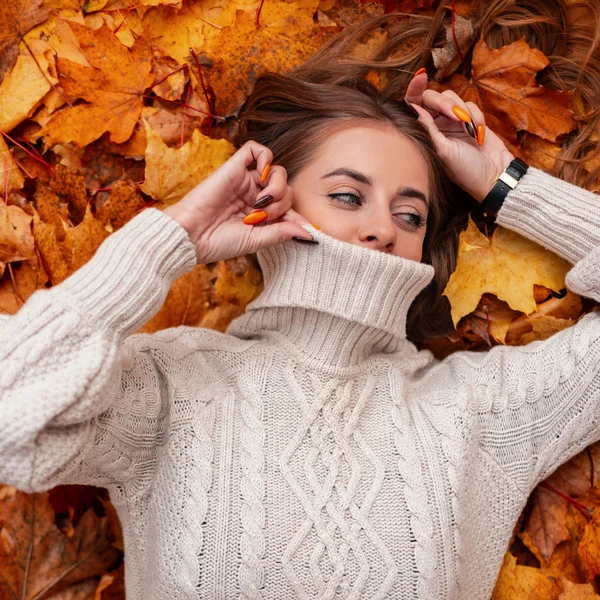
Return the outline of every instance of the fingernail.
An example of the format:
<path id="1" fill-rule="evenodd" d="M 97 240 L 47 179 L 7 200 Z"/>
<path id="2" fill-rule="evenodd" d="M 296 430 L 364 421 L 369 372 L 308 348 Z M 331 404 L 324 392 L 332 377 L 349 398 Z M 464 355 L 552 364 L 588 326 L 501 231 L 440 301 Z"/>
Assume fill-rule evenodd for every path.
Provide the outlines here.
<path id="1" fill-rule="evenodd" d="M 260 178 L 260 182 L 262 185 L 266 179 L 267 178 L 270 171 L 270 163 L 267 163 L 267 164 L 263 170 L 263 171 Z"/>
<path id="2" fill-rule="evenodd" d="M 320 230 L 320 228 L 316 225 L 311 223 L 311 224 L 315 229 Z"/>
<path id="3" fill-rule="evenodd" d="M 477 128 L 477 140 L 479 145 L 481 146 L 484 144 L 485 134 L 485 127 L 482 125 L 478 125 Z"/>
<path id="4" fill-rule="evenodd" d="M 307 239 L 296 236 L 295 236 L 291 238 L 293 240 L 300 243 L 314 244 L 318 244 L 319 243 L 318 241 L 311 238 L 312 239 Z"/>
<path id="5" fill-rule="evenodd" d="M 253 208 L 260 208 L 267 205 L 268 204 L 274 199 L 271 195 L 267 195 L 259 199 L 253 204 Z"/>
<path id="6" fill-rule="evenodd" d="M 408 101 L 407 101 L 404 97 L 402 101 L 404 105 L 407 112 L 414 117 L 416 118 L 420 117 L 418 113 Z"/>
<path id="7" fill-rule="evenodd" d="M 476 140 L 478 140 L 476 131 L 474 126 L 472 122 L 465 122 L 465 126 L 467 131 L 471 137 L 472 137 Z"/>
<path id="8" fill-rule="evenodd" d="M 422 67 L 424 68 L 420 68 L 417 72 L 416 71 L 413 77 L 415 77 L 421 74 L 426 72 L 426 68 Z"/>
<path id="9" fill-rule="evenodd" d="M 244 218 L 243 222 L 246 224 L 255 224 L 260 223 L 268 219 L 268 214 L 264 211 L 257 211 L 249 214 Z"/>
<path id="10" fill-rule="evenodd" d="M 452 112 L 460 119 L 466 123 L 470 123 L 472 121 L 471 117 L 464 109 L 457 105 L 452 108 Z"/>

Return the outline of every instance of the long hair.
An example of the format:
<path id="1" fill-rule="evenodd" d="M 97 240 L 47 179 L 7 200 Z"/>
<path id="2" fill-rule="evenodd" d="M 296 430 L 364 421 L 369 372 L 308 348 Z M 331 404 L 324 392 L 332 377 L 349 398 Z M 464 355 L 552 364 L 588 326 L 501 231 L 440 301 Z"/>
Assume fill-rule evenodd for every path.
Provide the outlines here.
<path id="1" fill-rule="evenodd" d="M 407 86 L 415 72 L 430 59 L 431 49 L 445 42 L 445 8 L 441 5 L 433 17 L 395 13 L 369 18 L 335 36 L 304 63 L 286 75 L 266 73 L 259 76 L 240 114 L 238 131 L 233 141 L 238 147 L 251 138 L 270 148 L 275 162 L 286 169 L 290 181 L 311 158 L 325 137 L 341 128 L 367 120 L 390 124 L 411 140 L 426 160 L 429 170 L 431 203 L 423 247 L 422 261 L 434 266 L 435 278 L 414 301 L 407 316 L 407 337 L 416 343 L 452 332 L 449 301 L 441 294 L 455 268 L 459 233 L 466 225 L 468 214 L 477 203 L 448 179 L 427 129 L 405 110 L 401 101 Z M 558 161 L 555 174 L 584 187 L 594 180 L 582 165 L 583 156 L 590 148 L 590 137 L 600 118 L 600 62 L 594 53 L 600 42 L 599 16 L 583 2 L 577 6 L 584 19 L 579 25 L 567 19 L 566 0 L 529 0 L 525 1 L 495 0 L 483 12 L 475 25 L 490 47 L 498 47 L 525 37 L 530 45 L 540 48 L 552 61 L 540 82 L 553 89 L 578 88 L 577 100 L 581 108 L 578 119 L 579 131 Z M 366 53 L 366 40 L 382 40 Z M 380 83 L 377 87 L 370 82 L 375 73 Z"/>

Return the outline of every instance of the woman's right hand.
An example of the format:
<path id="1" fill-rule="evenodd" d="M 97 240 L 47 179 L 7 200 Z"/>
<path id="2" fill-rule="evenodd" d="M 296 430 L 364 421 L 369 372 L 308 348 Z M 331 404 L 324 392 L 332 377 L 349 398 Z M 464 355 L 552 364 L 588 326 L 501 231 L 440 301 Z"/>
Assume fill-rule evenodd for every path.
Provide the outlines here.
<path id="1" fill-rule="evenodd" d="M 261 175 L 274 158 L 269 148 L 249 140 L 228 160 L 178 202 L 166 208 L 163 212 L 173 218 L 187 231 L 194 246 L 199 265 L 210 263 L 252 253 L 274 244 L 290 240 L 294 236 L 310 239 L 310 234 L 301 226 L 310 223 L 292 209 L 293 189 L 287 185 L 287 173 L 282 166 L 272 166 L 261 184 Z M 268 219 L 259 225 L 244 224 L 243 219 L 254 210 L 253 205 L 257 200 L 268 195 L 272 196 L 272 200 L 260 209 L 268 213 Z M 255 162 L 256 169 L 248 170 Z"/>

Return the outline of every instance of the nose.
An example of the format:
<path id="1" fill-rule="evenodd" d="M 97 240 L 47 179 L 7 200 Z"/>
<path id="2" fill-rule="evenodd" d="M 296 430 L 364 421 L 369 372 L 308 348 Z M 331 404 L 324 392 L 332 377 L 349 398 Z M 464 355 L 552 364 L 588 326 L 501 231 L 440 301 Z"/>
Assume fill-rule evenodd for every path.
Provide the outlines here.
<path id="1" fill-rule="evenodd" d="M 396 239 L 396 226 L 393 221 L 393 217 L 388 208 L 387 215 L 382 213 L 372 214 L 366 217 L 360 228 L 359 237 L 361 244 L 375 250 L 392 253 Z"/>

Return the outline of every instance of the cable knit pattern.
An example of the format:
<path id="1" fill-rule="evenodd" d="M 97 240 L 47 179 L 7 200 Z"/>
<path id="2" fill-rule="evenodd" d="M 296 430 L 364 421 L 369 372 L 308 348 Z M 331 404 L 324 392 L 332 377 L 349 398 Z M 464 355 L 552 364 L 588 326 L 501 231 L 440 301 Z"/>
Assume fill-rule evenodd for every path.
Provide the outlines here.
<path id="1" fill-rule="evenodd" d="M 281 243 L 258 252 L 266 288 L 224 332 L 181 326 L 150 334 L 132 334 L 160 308 L 174 279 L 195 266 L 195 252 L 186 231 L 167 215 L 150 207 L 108 238 L 88 263 L 54 289 L 36 291 L 16 315 L 0 319 L 0 480 L 28 491 L 41 491 L 66 483 L 107 486 L 123 527 L 126 559 L 125 578 L 127 600 L 385 600 L 489 600 L 516 522 L 533 487 L 564 462 L 600 438 L 600 312 L 590 313 L 569 329 L 524 347 L 497 347 L 485 353 L 458 352 L 439 362 L 406 340 L 406 314 L 415 297 L 433 280 L 433 267 L 337 240 L 307 225 L 320 245 Z M 498 212 L 498 222 L 533 239 L 574 263 L 565 280 L 569 290 L 600 301 L 600 213 L 597 196 L 531 168 Z"/>

